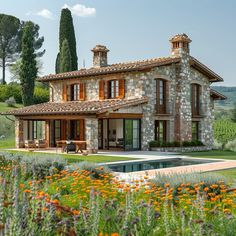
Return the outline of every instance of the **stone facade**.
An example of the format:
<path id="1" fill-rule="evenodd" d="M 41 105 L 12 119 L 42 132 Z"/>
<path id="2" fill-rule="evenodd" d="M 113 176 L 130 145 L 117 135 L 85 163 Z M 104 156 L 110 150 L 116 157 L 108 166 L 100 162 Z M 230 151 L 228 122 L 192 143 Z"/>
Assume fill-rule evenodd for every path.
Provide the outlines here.
<path id="1" fill-rule="evenodd" d="M 87 150 L 91 153 L 96 153 L 98 149 L 98 120 L 95 118 L 86 118 L 85 121 L 85 138 L 87 142 Z"/>
<path id="2" fill-rule="evenodd" d="M 15 121 L 15 142 L 16 148 L 23 148 L 24 146 L 24 136 L 23 125 L 24 127 L 23 122 L 23 120 L 16 118 Z"/>
<path id="3" fill-rule="evenodd" d="M 189 43 L 192 41 L 185 35 L 177 35 L 171 40 L 172 44 L 172 57 L 180 57 L 180 62 L 161 66 L 158 66 L 144 72 L 129 72 L 118 74 L 109 74 L 102 76 L 87 77 L 82 79 L 73 79 L 61 80 L 50 82 L 51 92 L 50 100 L 54 102 L 62 102 L 62 91 L 63 83 L 71 84 L 81 82 L 85 83 L 86 96 L 86 100 L 99 100 L 99 80 L 125 79 L 125 99 L 145 96 L 149 99 L 147 104 L 139 106 L 115 111 L 117 113 L 142 113 L 143 117 L 141 121 L 141 150 L 148 150 L 148 143 L 154 139 L 155 120 L 166 120 L 167 124 L 167 137 L 168 141 L 190 141 L 192 138 L 192 120 L 193 122 L 191 107 L 191 84 L 193 83 L 201 85 L 201 115 L 198 119 L 200 132 L 200 139 L 209 149 L 213 143 L 213 130 L 212 126 L 213 118 L 213 107 L 210 95 L 210 85 L 209 78 L 197 70 L 192 67 L 190 63 L 191 57 L 189 53 Z M 156 103 L 157 99 L 156 84 L 156 79 L 164 79 L 167 83 L 167 91 L 168 97 L 167 106 L 168 114 L 165 116 L 161 116 L 156 113 Z M 94 118 L 85 118 L 86 139 L 88 142 L 88 149 L 95 150 L 98 148 L 98 119 Z M 105 46 L 98 45 L 92 50 L 94 53 L 94 67 L 102 67 L 107 65 L 107 52 L 109 51 Z M 107 93 L 107 85 L 105 85 L 105 93 Z"/>

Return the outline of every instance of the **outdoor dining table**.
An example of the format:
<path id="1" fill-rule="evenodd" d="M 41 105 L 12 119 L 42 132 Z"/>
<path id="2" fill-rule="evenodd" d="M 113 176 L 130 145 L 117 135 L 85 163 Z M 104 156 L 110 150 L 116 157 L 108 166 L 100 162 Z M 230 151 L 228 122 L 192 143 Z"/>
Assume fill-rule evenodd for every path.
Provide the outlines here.
<path id="1" fill-rule="evenodd" d="M 75 149 L 75 153 L 78 153 L 80 151 L 82 153 L 83 153 L 83 149 L 82 149 L 85 144 L 86 146 L 86 141 L 70 140 L 58 140 L 57 142 L 56 140 L 57 148 L 61 146 L 62 153 L 63 152 L 65 152 L 67 145 L 72 143 L 73 144 L 74 144 L 76 148 Z"/>

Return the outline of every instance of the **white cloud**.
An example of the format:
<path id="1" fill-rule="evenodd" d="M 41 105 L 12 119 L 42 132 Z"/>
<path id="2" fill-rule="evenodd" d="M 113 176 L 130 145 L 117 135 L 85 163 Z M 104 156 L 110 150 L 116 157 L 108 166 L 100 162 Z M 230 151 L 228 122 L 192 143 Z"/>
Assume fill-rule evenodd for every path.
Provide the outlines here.
<path id="1" fill-rule="evenodd" d="M 94 16 L 96 13 L 96 9 L 94 8 L 86 7 L 85 5 L 77 4 L 73 6 L 72 7 L 67 5 L 66 3 L 63 7 L 63 8 L 67 8 L 71 10 L 72 14 L 77 15 L 75 16 L 86 17 Z"/>
<path id="2" fill-rule="evenodd" d="M 44 9 L 36 13 L 36 15 L 40 16 L 44 18 L 50 19 L 54 19 L 52 12 L 47 9 Z"/>

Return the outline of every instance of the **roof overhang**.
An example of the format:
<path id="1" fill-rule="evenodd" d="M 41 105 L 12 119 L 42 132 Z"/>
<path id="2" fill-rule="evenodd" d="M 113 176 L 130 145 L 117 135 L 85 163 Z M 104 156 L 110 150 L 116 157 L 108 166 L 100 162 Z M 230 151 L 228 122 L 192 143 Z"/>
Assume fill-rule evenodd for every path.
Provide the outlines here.
<path id="1" fill-rule="evenodd" d="M 213 89 L 210 90 L 210 95 L 213 99 L 214 100 L 225 100 L 228 98 L 226 96 Z"/>
<path id="2" fill-rule="evenodd" d="M 197 70 L 203 74 L 208 77 L 210 82 L 222 82 L 223 80 L 223 78 L 218 75 L 205 65 L 203 64 L 195 58 L 191 56 L 190 59 L 190 65 Z"/>
<path id="3" fill-rule="evenodd" d="M 96 76 L 112 74 L 123 73 L 127 73 L 146 70 L 159 66 L 167 65 L 180 62 L 180 57 L 168 57 L 166 58 L 156 58 L 148 60 L 139 61 L 123 63 L 115 64 L 104 67 L 97 68 L 81 69 L 77 71 L 55 74 L 49 74 L 49 75 L 38 78 L 37 77 L 37 81 L 42 82 L 47 82 L 51 81 L 67 79 L 82 78 L 92 77 Z"/>
<path id="4" fill-rule="evenodd" d="M 82 115 L 84 116 L 97 115 L 101 114 L 105 112 L 112 112 L 120 109 L 143 104 L 148 102 L 148 97 L 136 97 L 138 98 L 126 99 L 110 99 L 91 101 L 73 101 L 61 103 L 57 103 L 51 102 L 38 104 L 8 111 L 0 113 L 2 115 L 26 116 L 36 116 L 59 115 Z"/>

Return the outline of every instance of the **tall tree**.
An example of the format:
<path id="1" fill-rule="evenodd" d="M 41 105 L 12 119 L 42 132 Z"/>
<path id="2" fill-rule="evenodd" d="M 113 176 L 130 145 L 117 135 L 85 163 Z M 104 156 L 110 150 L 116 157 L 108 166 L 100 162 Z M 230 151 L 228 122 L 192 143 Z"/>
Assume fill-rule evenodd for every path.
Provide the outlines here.
<path id="1" fill-rule="evenodd" d="M 38 70 L 37 68 L 36 55 L 34 47 L 34 24 L 31 22 L 26 22 L 23 29 L 22 38 L 22 42 L 21 46 L 22 50 L 21 55 L 20 78 L 22 90 L 22 101 L 24 106 L 30 105 L 33 104 L 33 97 L 34 93 L 35 79 L 37 75 Z"/>
<path id="2" fill-rule="evenodd" d="M 57 56 L 55 66 L 55 70 L 56 74 L 59 73 L 60 73 L 60 53 L 58 53 Z"/>
<path id="3" fill-rule="evenodd" d="M 62 45 L 64 40 L 67 39 L 69 46 L 71 57 L 71 70 L 77 70 L 78 68 L 78 61 L 76 49 L 76 40 L 72 17 L 71 12 L 69 9 L 65 8 L 66 9 L 62 9 L 61 14 L 60 22 L 59 37 L 59 45 L 60 51 L 61 53 Z"/>
<path id="4" fill-rule="evenodd" d="M 60 72 L 67 72 L 72 70 L 71 56 L 69 47 L 69 43 L 68 43 L 67 39 L 64 39 L 61 50 L 60 57 Z"/>
<path id="5" fill-rule="evenodd" d="M 2 78 L 1 83 L 4 84 L 6 83 L 5 75 L 6 67 L 10 65 L 16 61 L 17 56 L 19 56 L 20 49 L 19 46 L 19 40 L 20 24 L 20 20 L 17 18 L 13 16 L 2 14 L 0 14 L 0 65 L 2 68 Z"/>
<path id="6" fill-rule="evenodd" d="M 45 53 L 45 49 L 40 51 L 39 50 L 42 46 L 44 41 L 44 37 L 39 37 L 39 31 L 40 27 L 36 24 L 32 22 L 30 23 L 34 26 L 32 26 L 32 32 L 34 40 L 33 42 L 34 50 L 37 58 L 37 66 L 39 73 L 41 72 L 42 68 L 42 62 L 40 59 L 44 54 Z M 19 81 L 20 77 L 20 73 L 21 59 L 17 58 L 17 59 L 9 68 L 9 70 L 11 74 L 11 80 L 15 81 Z M 22 42 L 23 32 L 26 22 L 22 21 L 21 24 L 21 28 L 19 34 L 18 51 L 21 52 L 22 48 Z"/>

